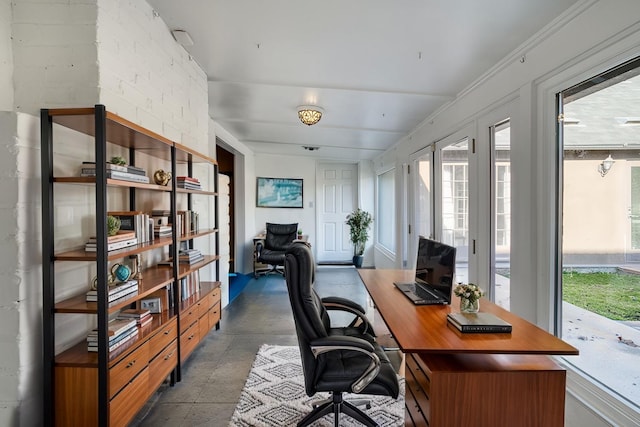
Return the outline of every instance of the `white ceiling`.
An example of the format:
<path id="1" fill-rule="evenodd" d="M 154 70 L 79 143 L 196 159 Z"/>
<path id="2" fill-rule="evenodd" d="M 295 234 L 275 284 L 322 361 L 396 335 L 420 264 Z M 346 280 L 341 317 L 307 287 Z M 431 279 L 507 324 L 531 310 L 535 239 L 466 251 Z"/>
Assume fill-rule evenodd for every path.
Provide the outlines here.
<path id="1" fill-rule="evenodd" d="M 375 157 L 411 131 L 442 105 L 454 99 L 459 92 L 579 0 L 326 0 L 314 3 L 288 0 L 147 0 L 171 28 L 187 30 L 194 42 L 187 50 L 205 71 L 209 82 L 209 107 L 211 117 L 239 140 L 258 153 L 307 155 L 325 159 L 356 161 Z M 296 107 L 303 104 L 317 104 L 326 111 L 318 125 L 308 127 L 298 120 Z M 319 146 L 319 151 L 305 151 L 301 146 Z"/>

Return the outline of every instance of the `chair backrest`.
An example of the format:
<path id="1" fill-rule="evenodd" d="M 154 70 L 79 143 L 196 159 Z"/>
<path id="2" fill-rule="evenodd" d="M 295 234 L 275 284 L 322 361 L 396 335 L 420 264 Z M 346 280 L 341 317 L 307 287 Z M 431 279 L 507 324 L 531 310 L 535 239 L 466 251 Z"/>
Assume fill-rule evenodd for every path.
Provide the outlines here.
<path id="1" fill-rule="evenodd" d="M 305 380 L 305 387 L 308 395 L 315 393 L 315 373 L 318 368 L 318 360 L 314 357 L 309 343 L 315 339 L 328 336 L 330 325 L 329 315 L 319 297 L 313 289 L 314 271 L 315 266 L 310 248 L 305 243 L 293 243 L 287 251 L 285 262 L 285 276 L 300 349 Z"/>
<path id="2" fill-rule="evenodd" d="M 285 251 L 297 237 L 298 224 L 282 224 L 266 223 L 265 248 L 272 250 Z"/>

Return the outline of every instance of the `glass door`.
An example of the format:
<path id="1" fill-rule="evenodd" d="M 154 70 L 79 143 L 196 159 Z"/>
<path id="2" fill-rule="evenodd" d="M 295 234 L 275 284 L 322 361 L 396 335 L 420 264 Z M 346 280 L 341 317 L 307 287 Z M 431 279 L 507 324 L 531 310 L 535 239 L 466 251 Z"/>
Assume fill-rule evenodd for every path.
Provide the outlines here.
<path id="1" fill-rule="evenodd" d="M 413 175 L 413 184 L 414 192 L 412 213 L 413 217 L 409 229 L 408 237 L 409 241 L 409 253 L 407 259 L 407 264 L 408 268 L 415 268 L 418 240 L 419 236 L 433 238 L 433 205 L 432 201 L 433 193 L 433 146 L 429 146 L 411 156 L 411 175 Z"/>
<path id="2" fill-rule="evenodd" d="M 446 141 L 436 144 L 436 159 L 439 163 L 440 174 L 439 179 L 439 195 L 437 199 L 435 229 L 436 239 L 452 246 L 456 247 L 456 282 L 468 282 L 469 258 L 469 155 L 469 138 L 465 137 L 447 145 Z"/>
<path id="3" fill-rule="evenodd" d="M 510 263 L 511 241 L 511 163 L 510 159 L 511 137 L 511 128 L 509 118 L 490 127 L 490 136 L 492 151 L 492 222 L 492 262 L 491 275 L 493 282 L 494 299 L 495 303 L 508 310 L 510 306 Z"/>

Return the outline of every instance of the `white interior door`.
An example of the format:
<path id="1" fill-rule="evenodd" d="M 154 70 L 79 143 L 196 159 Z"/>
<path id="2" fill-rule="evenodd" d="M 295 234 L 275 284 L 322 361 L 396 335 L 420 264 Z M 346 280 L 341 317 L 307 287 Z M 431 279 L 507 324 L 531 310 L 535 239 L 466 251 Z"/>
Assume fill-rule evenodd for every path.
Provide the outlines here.
<path id="1" fill-rule="evenodd" d="M 316 250 L 316 255 L 318 263 L 343 263 L 352 261 L 353 253 L 353 248 L 349 238 L 349 230 L 345 223 L 347 215 L 354 210 L 357 205 L 357 164 L 327 163 L 322 163 L 318 165 L 316 176 L 318 224 Z"/>

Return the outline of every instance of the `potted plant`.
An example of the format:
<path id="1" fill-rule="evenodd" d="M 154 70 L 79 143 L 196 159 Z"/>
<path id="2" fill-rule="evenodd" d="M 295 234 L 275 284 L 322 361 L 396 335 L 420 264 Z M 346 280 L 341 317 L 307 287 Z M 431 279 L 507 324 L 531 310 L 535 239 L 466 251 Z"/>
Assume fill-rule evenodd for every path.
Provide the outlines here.
<path id="1" fill-rule="evenodd" d="M 354 246 L 353 264 L 358 268 L 362 267 L 363 256 L 365 245 L 369 237 L 368 230 L 373 220 L 371 214 L 359 208 L 348 215 L 346 219 L 346 223 L 350 228 L 350 239 Z"/>

